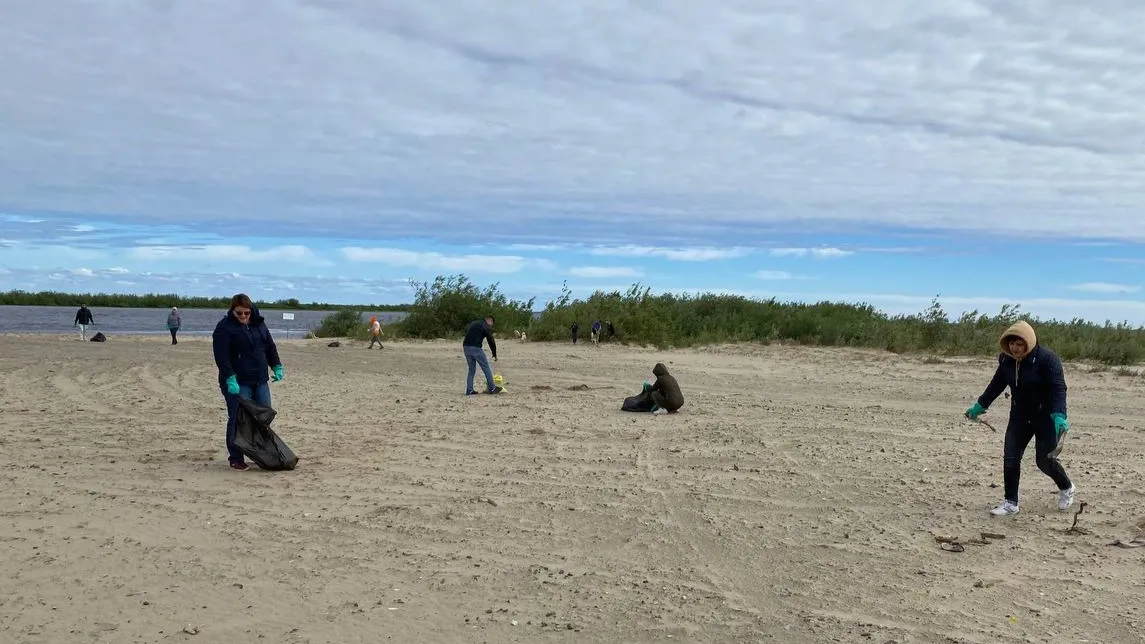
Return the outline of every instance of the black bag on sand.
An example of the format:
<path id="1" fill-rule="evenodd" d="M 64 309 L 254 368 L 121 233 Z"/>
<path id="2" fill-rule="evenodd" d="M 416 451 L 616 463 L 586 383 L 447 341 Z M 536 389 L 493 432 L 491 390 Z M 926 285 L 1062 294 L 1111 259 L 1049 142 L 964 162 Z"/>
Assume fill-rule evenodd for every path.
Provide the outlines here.
<path id="1" fill-rule="evenodd" d="M 93 336 L 91 337 L 90 342 L 106 342 L 107 338 L 102 332 L 98 332 Z"/>
<path id="2" fill-rule="evenodd" d="M 655 404 L 652 398 L 650 389 L 645 389 L 639 394 L 625 398 L 621 408 L 622 411 L 635 412 L 651 412 Z"/>
<path id="3" fill-rule="evenodd" d="M 236 420 L 234 444 L 261 469 L 270 470 L 293 470 L 299 459 L 293 452 L 270 427 L 277 413 L 273 408 L 261 405 L 240 396 Z"/>

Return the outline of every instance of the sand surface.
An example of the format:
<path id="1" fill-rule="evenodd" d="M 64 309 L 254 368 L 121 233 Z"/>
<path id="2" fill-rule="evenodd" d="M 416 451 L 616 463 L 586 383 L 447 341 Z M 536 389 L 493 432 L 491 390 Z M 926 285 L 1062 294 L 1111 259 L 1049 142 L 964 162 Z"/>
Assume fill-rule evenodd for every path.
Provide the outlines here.
<path id="1" fill-rule="evenodd" d="M 1068 367 L 1072 429 L 1063 459 L 1087 506 L 1078 523 L 1086 532 L 1068 533 L 1074 513 L 1059 513 L 1053 483 L 1034 467 L 1032 444 L 1023 467 L 1022 514 L 994 519 L 986 512 L 1001 499 L 1001 435 L 960 417 L 993 373 L 990 358 L 924 363 L 919 356 L 790 347 L 721 347 L 675 352 L 501 341 L 498 371 L 507 379 L 507 395 L 463 397 L 465 363 L 457 342 L 388 342 L 384 351 L 299 340 L 279 342 L 288 377 L 273 386 L 277 430 L 302 458 L 292 473 L 228 470 L 223 443 L 224 410 L 207 339 L 114 338 L 102 345 L 59 336 L 0 336 L 0 531 L 5 575 L 0 576 L 0 641 L 18 643 L 131 642 L 524 642 L 629 643 L 662 642 L 1141 642 L 1145 636 L 1145 550 L 1109 546 L 1145 531 L 1145 379 Z M 638 391 L 657 359 L 668 363 L 688 398 L 682 413 L 663 417 L 619 412 L 621 399 Z M 986 530 L 1006 537 L 949 553 L 934 535 L 974 539 Z M 1003 432 L 1009 401 L 1000 399 L 987 418 Z"/>

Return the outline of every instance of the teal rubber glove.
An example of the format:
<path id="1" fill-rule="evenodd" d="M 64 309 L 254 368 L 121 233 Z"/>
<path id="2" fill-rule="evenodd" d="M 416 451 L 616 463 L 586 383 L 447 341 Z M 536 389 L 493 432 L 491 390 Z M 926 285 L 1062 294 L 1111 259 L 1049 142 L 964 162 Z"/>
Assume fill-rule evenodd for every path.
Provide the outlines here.
<path id="1" fill-rule="evenodd" d="M 647 381 L 643 381 L 643 391 L 647 391 L 651 388 L 651 384 Z"/>
<path id="2" fill-rule="evenodd" d="M 1068 431 L 1070 426 L 1065 414 L 1059 413 L 1050 414 L 1054 422 L 1055 430 L 1059 439 Z"/>
<path id="3" fill-rule="evenodd" d="M 237 395 L 240 393 L 240 387 L 238 383 L 235 375 L 231 375 L 225 381 L 228 394 Z"/>
<path id="4" fill-rule="evenodd" d="M 284 368 L 282 364 L 273 366 L 273 375 L 272 377 L 274 381 L 281 381 L 284 377 Z"/>
<path id="5" fill-rule="evenodd" d="M 986 411 L 977 401 L 970 408 L 966 410 L 965 415 L 968 419 L 973 420 L 977 420 L 980 415 L 986 413 Z"/>

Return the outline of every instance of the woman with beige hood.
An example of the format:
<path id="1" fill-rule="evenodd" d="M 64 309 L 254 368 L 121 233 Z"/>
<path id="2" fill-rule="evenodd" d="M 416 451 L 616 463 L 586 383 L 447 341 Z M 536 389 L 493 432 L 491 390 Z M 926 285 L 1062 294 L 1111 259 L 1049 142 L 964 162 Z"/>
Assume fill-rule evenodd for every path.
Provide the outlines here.
<path id="1" fill-rule="evenodd" d="M 1004 331 L 1000 339 L 1001 353 L 998 357 L 998 366 L 991 381 L 977 401 L 965 412 L 968 418 L 975 421 L 1009 385 L 1011 393 L 1011 405 L 1004 446 L 1004 500 L 990 512 L 997 517 L 1019 513 L 1018 495 L 1021 459 L 1031 439 L 1035 440 L 1036 464 L 1041 471 L 1053 479 L 1059 490 L 1059 509 L 1065 511 L 1073 502 L 1076 489 L 1058 458 L 1062 441 L 1069 428 L 1067 417 L 1066 385 L 1062 363 L 1054 352 L 1038 343 L 1033 327 L 1025 321 L 1018 321 Z"/>

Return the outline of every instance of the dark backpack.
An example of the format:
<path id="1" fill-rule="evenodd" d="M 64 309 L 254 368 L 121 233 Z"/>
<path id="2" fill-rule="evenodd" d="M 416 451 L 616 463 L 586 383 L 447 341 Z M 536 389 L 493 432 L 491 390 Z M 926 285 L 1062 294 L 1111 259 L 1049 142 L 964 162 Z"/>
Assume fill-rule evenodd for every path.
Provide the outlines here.
<path id="1" fill-rule="evenodd" d="M 107 338 L 102 332 L 98 332 L 89 340 L 92 342 L 106 342 Z"/>

